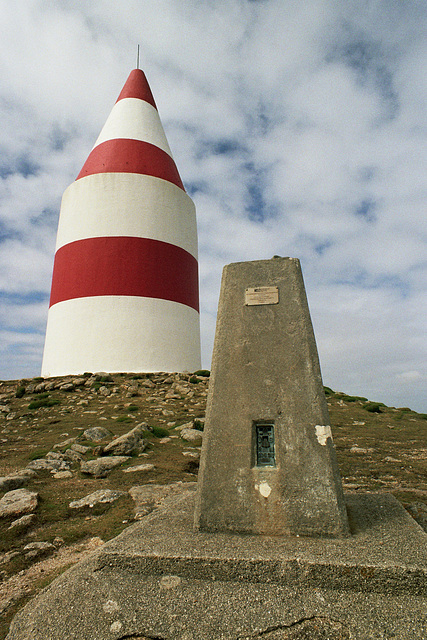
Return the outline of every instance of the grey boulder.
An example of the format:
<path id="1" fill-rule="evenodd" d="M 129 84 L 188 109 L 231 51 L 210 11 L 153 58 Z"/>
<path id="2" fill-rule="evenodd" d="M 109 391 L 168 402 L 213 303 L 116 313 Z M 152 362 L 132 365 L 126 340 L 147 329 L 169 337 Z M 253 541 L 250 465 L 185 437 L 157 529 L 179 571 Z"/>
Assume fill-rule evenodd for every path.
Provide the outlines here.
<path id="1" fill-rule="evenodd" d="M 129 460 L 129 456 L 110 456 L 106 457 L 101 457 L 97 459 L 88 461 L 83 461 L 80 466 L 81 472 L 91 475 L 97 478 L 101 478 L 106 477 L 111 470 Z"/>

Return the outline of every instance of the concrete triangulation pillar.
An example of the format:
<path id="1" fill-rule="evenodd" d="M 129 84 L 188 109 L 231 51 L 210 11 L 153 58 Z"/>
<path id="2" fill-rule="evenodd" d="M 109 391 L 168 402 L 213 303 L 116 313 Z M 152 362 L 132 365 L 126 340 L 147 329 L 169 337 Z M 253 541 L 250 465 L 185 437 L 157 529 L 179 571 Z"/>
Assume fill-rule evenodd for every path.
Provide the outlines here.
<path id="1" fill-rule="evenodd" d="M 219 305 L 195 512 L 195 528 L 207 531 L 231 531 L 271 535 L 341 536 L 349 534 L 349 529 L 340 476 L 337 464 L 315 341 L 299 261 L 291 258 L 276 258 L 271 260 L 231 264 L 224 268 Z"/>
<path id="2" fill-rule="evenodd" d="M 200 345 L 196 217 L 194 204 L 185 191 L 169 147 L 150 88 L 143 72 L 135 68 L 131 73 L 97 141 L 75 182 L 65 190 L 61 206 L 42 371 L 42 376 L 55 376 L 93 371 L 191 371 L 200 368 Z"/>

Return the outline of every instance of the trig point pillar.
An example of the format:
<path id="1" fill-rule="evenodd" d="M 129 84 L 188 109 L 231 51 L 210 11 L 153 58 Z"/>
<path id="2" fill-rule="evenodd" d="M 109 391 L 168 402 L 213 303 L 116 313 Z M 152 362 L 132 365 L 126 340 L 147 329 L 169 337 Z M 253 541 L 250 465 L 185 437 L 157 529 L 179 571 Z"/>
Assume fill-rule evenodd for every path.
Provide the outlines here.
<path id="1" fill-rule="evenodd" d="M 275 258 L 268 260 L 230 264 L 224 268 L 219 306 L 195 513 L 195 527 L 207 531 L 229 531 L 275 535 L 340 536 L 349 534 L 347 516 L 332 437 L 315 341 L 299 261 L 292 258 Z"/>

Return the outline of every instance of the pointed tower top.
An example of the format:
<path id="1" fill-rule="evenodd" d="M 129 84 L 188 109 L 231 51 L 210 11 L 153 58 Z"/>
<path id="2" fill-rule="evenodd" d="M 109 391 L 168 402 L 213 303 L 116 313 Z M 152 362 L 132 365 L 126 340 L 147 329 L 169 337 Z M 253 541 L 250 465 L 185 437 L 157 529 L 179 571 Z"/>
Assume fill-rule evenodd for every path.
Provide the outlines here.
<path id="1" fill-rule="evenodd" d="M 135 98 L 143 100 L 147 102 L 157 109 L 150 87 L 144 73 L 141 69 L 133 69 L 130 74 L 116 102 L 126 98 Z"/>
<path id="2" fill-rule="evenodd" d="M 174 184 L 185 191 L 166 138 L 153 97 L 144 73 L 139 69 L 134 69 L 129 76 L 94 146 L 76 180 L 95 174 L 120 173 L 130 173 L 156 177 Z"/>

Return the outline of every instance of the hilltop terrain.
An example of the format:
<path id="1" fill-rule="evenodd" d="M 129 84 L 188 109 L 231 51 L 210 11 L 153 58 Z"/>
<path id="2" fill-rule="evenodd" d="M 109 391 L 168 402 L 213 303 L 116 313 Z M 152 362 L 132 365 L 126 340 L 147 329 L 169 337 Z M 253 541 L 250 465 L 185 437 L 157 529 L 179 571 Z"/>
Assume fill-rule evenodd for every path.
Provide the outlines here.
<path id="1" fill-rule="evenodd" d="M 0 639 L 5 637 L 11 618 L 27 599 L 52 580 L 60 571 L 81 559 L 97 546 L 121 532 L 128 524 L 155 509 L 168 494 L 180 492 L 184 484 L 196 480 L 210 372 L 201 371 L 194 374 L 89 374 L 85 376 L 0 382 L 0 611 L 2 615 Z M 404 504 L 413 517 L 427 530 L 427 415 L 414 412 L 407 408 L 394 408 L 325 388 L 338 460 L 345 490 L 390 492 Z"/>

